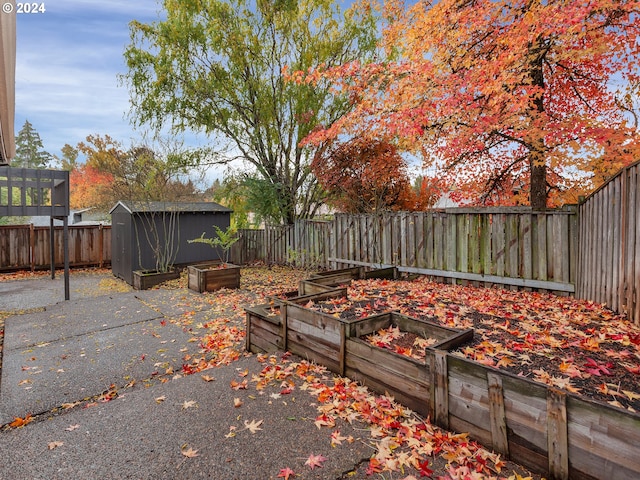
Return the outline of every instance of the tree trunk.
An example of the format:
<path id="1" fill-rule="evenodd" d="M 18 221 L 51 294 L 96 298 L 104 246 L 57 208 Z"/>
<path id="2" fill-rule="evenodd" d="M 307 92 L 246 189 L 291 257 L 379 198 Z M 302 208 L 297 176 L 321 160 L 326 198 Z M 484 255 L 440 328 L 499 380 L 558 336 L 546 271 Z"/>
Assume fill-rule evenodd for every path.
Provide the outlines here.
<path id="1" fill-rule="evenodd" d="M 542 211 L 546 210 L 547 203 L 546 174 L 546 166 L 543 152 L 538 151 L 534 152 L 530 152 L 530 204 L 533 210 L 538 211 Z"/>
<path id="2" fill-rule="evenodd" d="M 540 128 L 539 124 L 540 118 L 544 113 L 544 98 L 543 94 L 545 86 L 543 70 L 543 57 L 542 48 L 539 40 L 529 49 L 533 58 L 530 63 L 532 86 L 539 87 L 539 91 L 532 96 L 531 115 L 530 114 L 533 136 L 529 139 L 530 195 L 530 204 L 533 210 L 542 211 L 546 210 L 547 204 L 547 185 L 546 150 L 544 136 L 544 130 Z"/>

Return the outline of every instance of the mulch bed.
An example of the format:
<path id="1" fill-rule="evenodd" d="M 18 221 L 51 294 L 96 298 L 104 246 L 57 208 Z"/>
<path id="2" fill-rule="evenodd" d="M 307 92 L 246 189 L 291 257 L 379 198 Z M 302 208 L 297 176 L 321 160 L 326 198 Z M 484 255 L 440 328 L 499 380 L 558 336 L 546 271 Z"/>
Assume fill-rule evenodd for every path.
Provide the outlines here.
<path id="1" fill-rule="evenodd" d="M 305 306 L 344 318 L 361 318 L 370 314 L 393 310 L 412 317 L 428 320 L 453 328 L 475 328 L 474 339 L 452 353 L 494 367 L 634 412 L 640 412 L 640 327 L 631 323 L 623 316 L 593 302 L 543 293 L 510 291 L 500 288 L 484 288 L 436 283 L 423 277 L 413 281 L 363 280 L 352 282 L 348 289 L 348 297 L 319 302 L 311 302 Z M 384 347 L 417 358 L 415 348 L 407 343 L 416 339 L 404 336 Z"/>

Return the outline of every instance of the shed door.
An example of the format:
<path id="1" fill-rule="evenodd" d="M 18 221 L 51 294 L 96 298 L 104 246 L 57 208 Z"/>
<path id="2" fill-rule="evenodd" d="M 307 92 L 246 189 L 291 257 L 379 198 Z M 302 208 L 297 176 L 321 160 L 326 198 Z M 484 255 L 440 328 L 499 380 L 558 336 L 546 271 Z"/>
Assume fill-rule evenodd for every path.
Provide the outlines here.
<path id="1" fill-rule="evenodd" d="M 131 227 L 128 215 L 117 215 L 112 215 L 113 228 L 112 226 L 112 271 L 114 275 L 126 281 L 127 283 L 132 284 L 133 280 L 132 267 L 131 269 L 132 255 L 130 246 L 131 244 Z"/>

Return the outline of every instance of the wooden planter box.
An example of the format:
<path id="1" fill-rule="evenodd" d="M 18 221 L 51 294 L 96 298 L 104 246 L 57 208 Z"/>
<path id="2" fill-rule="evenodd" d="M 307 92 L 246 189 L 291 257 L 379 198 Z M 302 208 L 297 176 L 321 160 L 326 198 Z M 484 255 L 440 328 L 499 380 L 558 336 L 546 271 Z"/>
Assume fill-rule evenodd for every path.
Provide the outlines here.
<path id="1" fill-rule="evenodd" d="M 425 392 L 429 393 L 429 385 L 432 380 L 431 365 L 371 345 L 359 338 L 391 325 L 399 326 L 401 330 L 437 340 L 435 347 L 443 349 L 453 348 L 473 338 L 473 330 L 462 331 L 441 326 L 435 323 L 414 319 L 395 312 L 387 312 L 363 318 L 344 319 L 305 307 L 308 302 L 317 302 L 346 296 L 346 287 L 315 294 L 302 296 L 289 300 L 260 305 L 246 309 L 246 349 L 253 352 L 272 352 L 285 350 L 323 365 L 333 372 L 362 380 L 375 390 L 392 392 L 405 401 L 407 405 L 424 414 L 433 404 L 428 395 L 426 403 L 420 399 Z"/>
<path id="2" fill-rule="evenodd" d="M 240 267 L 232 264 L 226 264 L 223 266 L 221 262 L 217 261 L 188 266 L 188 288 L 200 293 L 216 291 L 222 288 L 229 288 L 231 289 L 240 287 Z"/>
<path id="3" fill-rule="evenodd" d="M 446 382 L 440 384 L 436 393 L 444 407 L 432 419 L 440 426 L 453 431 L 466 432 L 475 440 L 532 470 L 554 479 L 600 479 L 617 480 L 640 478 L 640 414 L 618 408 L 554 388 L 508 372 L 498 370 L 450 353 L 443 355 L 441 367 Z"/>
<path id="4" fill-rule="evenodd" d="M 380 269 L 376 269 L 369 271 L 365 271 L 364 267 L 354 267 L 317 273 L 299 283 L 299 294 L 303 295 L 320 293 L 330 290 L 334 287 L 347 284 L 354 280 L 374 278 L 387 278 L 394 279 L 398 277 L 398 272 L 396 267 Z"/>
<path id="5" fill-rule="evenodd" d="M 473 329 L 461 331 L 427 321 L 413 318 L 394 312 L 389 312 L 371 316 L 354 324 L 349 332 L 349 336 L 346 340 L 346 356 L 345 373 L 348 377 L 362 382 L 373 390 L 383 394 L 387 392 L 401 403 L 426 417 L 434 418 L 436 403 L 434 385 L 436 381 L 436 370 L 433 364 L 433 355 L 428 353 L 438 349 L 445 350 L 457 347 L 473 338 Z M 394 325 L 402 332 L 412 333 L 425 339 L 432 338 L 437 342 L 425 350 L 425 359 L 416 359 L 373 345 L 363 338 L 380 330 Z"/>
<path id="6" fill-rule="evenodd" d="M 272 352 L 286 350 L 324 365 L 335 372 L 363 382 L 372 389 L 382 393 L 387 392 L 401 403 L 429 418 L 440 427 L 453 431 L 469 433 L 471 438 L 534 471 L 557 480 L 594 480 L 604 478 L 615 480 L 640 478 L 640 413 L 627 411 L 484 365 L 448 351 L 473 338 L 473 330 L 460 331 L 393 312 L 387 312 L 355 320 L 344 320 L 303 307 L 310 301 L 319 301 L 346 295 L 346 288 L 329 291 L 247 309 L 247 350 Z M 427 338 L 436 338 L 436 343 L 427 348 L 424 362 L 372 345 L 361 337 L 392 325 Z"/>
<path id="7" fill-rule="evenodd" d="M 273 304 L 267 304 L 246 308 L 246 350 L 254 352 L 263 352 L 272 353 L 276 351 L 289 351 L 326 366 L 335 371 L 340 371 L 341 334 L 344 322 L 334 316 L 312 310 L 303 306 L 311 301 L 321 301 L 333 298 L 346 297 L 346 288 L 335 288 L 322 293 L 299 296 L 289 300 L 274 300 Z"/>
<path id="8" fill-rule="evenodd" d="M 180 277 L 180 270 L 173 270 L 169 272 L 159 272 L 151 270 L 137 270 L 133 272 L 133 287 L 137 290 L 145 290 L 153 287 L 167 281 L 177 279 Z"/>
<path id="9" fill-rule="evenodd" d="M 255 353 L 265 352 L 268 353 L 274 353 L 278 351 L 284 351 L 283 322 L 282 316 L 284 311 L 281 302 L 275 302 L 272 304 L 263 304 L 245 308 L 246 320 L 246 334 L 245 338 L 246 346 L 246 350 Z"/>

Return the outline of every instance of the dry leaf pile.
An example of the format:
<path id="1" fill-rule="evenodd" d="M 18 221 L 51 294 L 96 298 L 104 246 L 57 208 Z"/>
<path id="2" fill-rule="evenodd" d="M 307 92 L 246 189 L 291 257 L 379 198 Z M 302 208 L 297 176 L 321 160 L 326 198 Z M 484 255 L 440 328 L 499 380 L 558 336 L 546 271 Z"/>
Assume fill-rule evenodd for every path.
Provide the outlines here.
<path id="1" fill-rule="evenodd" d="M 360 384 L 347 378 L 332 376 L 324 367 L 305 361 L 293 360 L 287 353 L 278 358 L 274 355 L 258 355 L 257 359 L 262 363 L 263 368 L 259 375 L 254 375 L 246 388 L 253 387 L 262 395 L 269 389 L 277 391 L 270 396 L 278 398 L 295 390 L 305 391 L 316 400 L 318 413 L 314 422 L 319 431 L 327 433 L 327 449 L 354 442 L 354 437 L 342 435 L 338 425 L 337 419 L 362 427 L 365 437 L 357 440 L 364 441 L 372 447 L 373 453 L 364 471 L 366 475 L 382 475 L 386 472 L 396 472 L 406 475 L 405 480 L 425 477 L 434 478 L 434 471 L 445 471 L 450 479 L 498 479 L 523 480 L 529 478 L 522 472 L 514 472 L 514 464 L 507 465 L 500 456 L 487 450 L 468 438 L 467 434 L 456 434 L 440 429 L 394 401 L 392 397 L 376 395 Z M 311 453 L 304 463 L 305 468 L 321 468 L 326 458 L 320 453 Z M 303 472 L 288 465 L 280 470 L 278 478 L 293 478 Z"/>

